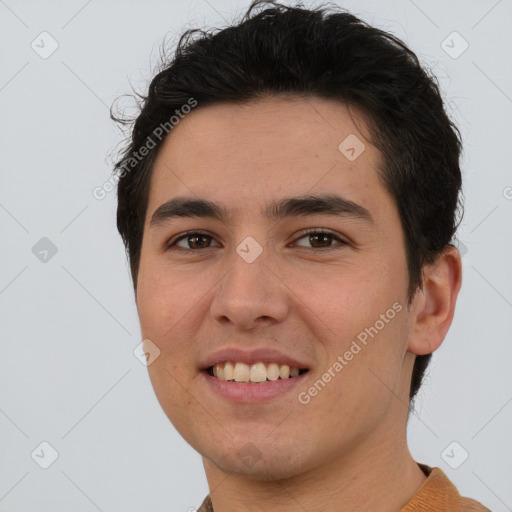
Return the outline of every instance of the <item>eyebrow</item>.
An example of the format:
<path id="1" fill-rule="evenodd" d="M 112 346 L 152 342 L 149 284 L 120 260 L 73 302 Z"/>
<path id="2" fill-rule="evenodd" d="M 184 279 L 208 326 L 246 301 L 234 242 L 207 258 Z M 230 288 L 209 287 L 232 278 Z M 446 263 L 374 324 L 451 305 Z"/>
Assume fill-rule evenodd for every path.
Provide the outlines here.
<path id="1" fill-rule="evenodd" d="M 322 215 L 340 217 L 350 217 L 362 220 L 375 226 L 375 222 L 368 209 L 339 195 L 321 195 L 319 196 L 304 196 L 284 198 L 270 203 L 261 212 L 267 219 L 276 221 L 284 218 L 317 215 Z M 224 205 L 215 202 L 207 199 L 192 197 L 178 196 L 160 205 L 154 212 L 149 223 L 150 228 L 159 226 L 169 219 L 184 217 L 210 218 L 225 222 L 234 219 L 236 215 L 236 211 L 229 212 Z"/>

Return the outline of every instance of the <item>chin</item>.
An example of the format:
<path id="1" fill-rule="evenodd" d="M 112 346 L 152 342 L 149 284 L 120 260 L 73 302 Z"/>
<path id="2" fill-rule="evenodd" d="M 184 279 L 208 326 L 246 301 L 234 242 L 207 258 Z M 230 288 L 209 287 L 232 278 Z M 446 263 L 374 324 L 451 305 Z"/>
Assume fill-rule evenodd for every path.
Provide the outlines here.
<path id="1" fill-rule="evenodd" d="M 249 441 L 244 441 L 238 449 L 234 448 L 241 443 L 234 443 L 225 448 L 228 453 L 219 453 L 218 447 L 215 451 L 211 448 L 202 454 L 205 466 L 210 464 L 225 473 L 232 473 L 249 477 L 254 480 L 265 481 L 285 480 L 296 476 L 306 471 L 304 464 L 304 454 L 298 452 L 296 448 L 278 449 L 276 443 L 268 442 L 261 450 Z"/>

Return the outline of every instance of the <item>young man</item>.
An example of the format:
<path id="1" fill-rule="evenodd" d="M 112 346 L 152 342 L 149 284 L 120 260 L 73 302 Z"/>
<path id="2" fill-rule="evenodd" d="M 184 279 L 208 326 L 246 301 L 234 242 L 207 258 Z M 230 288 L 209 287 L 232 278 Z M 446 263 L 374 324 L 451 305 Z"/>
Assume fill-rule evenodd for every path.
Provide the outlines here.
<path id="1" fill-rule="evenodd" d="M 119 172 L 117 223 L 128 253 L 151 382 L 163 410 L 186 441 L 202 455 L 210 492 L 199 510 L 216 512 L 273 511 L 482 511 L 488 509 L 470 498 L 463 498 L 441 470 L 413 461 L 405 437 L 409 406 L 417 392 L 430 356 L 441 344 L 451 324 L 461 281 L 461 258 L 451 243 L 456 231 L 460 184 L 460 134 L 445 113 L 438 87 L 404 43 L 343 11 L 309 10 L 272 4 L 257 14 L 255 2 L 241 22 L 214 35 L 201 32 L 195 40 L 184 34 L 175 56 L 154 79 L 134 125 L 130 143 L 116 168 Z"/>

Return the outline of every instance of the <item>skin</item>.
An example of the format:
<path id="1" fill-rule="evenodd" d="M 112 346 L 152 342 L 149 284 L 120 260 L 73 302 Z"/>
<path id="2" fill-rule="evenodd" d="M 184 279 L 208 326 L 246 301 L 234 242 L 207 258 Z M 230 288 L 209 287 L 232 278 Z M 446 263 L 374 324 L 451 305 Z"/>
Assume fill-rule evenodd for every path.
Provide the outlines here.
<path id="1" fill-rule="evenodd" d="M 137 307 L 143 336 L 159 347 L 161 354 L 148 368 L 151 381 L 163 410 L 185 440 L 202 455 L 215 512 L 243 511 L 397 511 L 411 500 L 426 478 L 411 456 L 406 441 L 409 389 L 414 356 L 432 352 L 440 346 L 452 321 L 457 296 L 461 283 L 461 260 L 458 252 L 449 246 L 435 263 L 425 267 L 423 289 L 417 292 L 410 308 L 406 307 L 408 278 L 403 231 L 396 205 L 379 178 L 380 152 L 363 137 L 364 116 L 336 101 L 317 98 L 268 98 L 247 104 L 199 106 L 175 126 L 159 152 L 151 182 L 137 285 Z M 205 355 L 227 345 L 276 347 L 308 363 L 310 370 L 300 388 L 263 404 L 233 404 L 204 385 L 197 366 Z M 300 195 L 337 193 L 370 210 L 374 224 L 356 218 L 316 215 L 268 221 L 259 210 L 271 200 Z M 214 219 L 174 218 L 157 227 L 149 227 L 150 216 L 164 202 L 178 195 L 191 195 L 215 200 L 233 211 L 233 218 L 225 223 Z M 404 307 L 307 405 L 297 401 L 297 392 L 307 390 L 350 346 L 359 333 L 374 324 L 396 302 Z M 337 147 L 350 134 L 355 134 L 367 147 L 355 161 L 349 161 Z M 264 250 L 251 265 L 238 255 L 235 248 L 250 235 Z M 212 238 L 200 241 L 181 239 L 177 252 L 166 251 L 166 245 L 187 230 L 205 230 Z M 315 242 L 302 233 L 310 227 L 334 233 L 348 243 L 341 245 L 336 240 Z M 251 441 L 261 457 L 248 468 L 236 453 Z"/>

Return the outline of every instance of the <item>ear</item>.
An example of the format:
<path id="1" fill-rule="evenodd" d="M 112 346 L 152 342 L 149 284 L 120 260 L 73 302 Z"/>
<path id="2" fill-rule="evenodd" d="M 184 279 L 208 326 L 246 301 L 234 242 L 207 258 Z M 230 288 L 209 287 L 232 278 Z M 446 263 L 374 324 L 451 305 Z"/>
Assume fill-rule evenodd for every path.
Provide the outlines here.
<path id="1" fill-rule="evenodd" d="M 429 354 L 438 349 L 444 339 L 453 319 L 457 297 L 461 286 L 462 278 L 462 266 L 460 254 L 455 247 L 447 245 L 434 263 L 425 266 L 423 270 L 422 289 L 417 292 L 412 305 L 412 321 L 411 334 L 408 345 L 408 350 L 414 354 L 419 355 Z"/>

